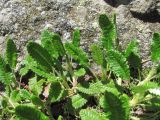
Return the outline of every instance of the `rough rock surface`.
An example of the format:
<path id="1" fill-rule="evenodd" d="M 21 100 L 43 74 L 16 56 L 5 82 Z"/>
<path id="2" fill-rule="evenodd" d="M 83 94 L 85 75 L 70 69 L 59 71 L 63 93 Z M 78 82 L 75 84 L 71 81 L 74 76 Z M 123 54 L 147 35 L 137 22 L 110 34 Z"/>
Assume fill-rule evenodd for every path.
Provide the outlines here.
<path id="1" fill-rule="evenodd" d="M 133 1 L 130 5 L 130 10 L 134 16 L 139 18 L 140 19 L 144 20 L 145 21 L 153 22 L 156 21 L 154 22 L 158 21 L 156 22 L 160 21 L 160 0 L 137 0 Z"/>
<path id="2" fill-rule="evenodd" d="M 136 0 L 131 3 L 132 8 L 131 6 L 131 11 L 132 11 L 144 14 L 147 13 L 151 12 L 158 9 L 157 6 L 157 5 L 159 1 L 160 0 Z"/>
<path id="3" fill-rule="evenodd" d="M 20 51 L 21 55 L 25 52 L 21 50 L 23 49 L 28 40 L 34 40 L 38 42 L 40 33 L 44 28 L 48 28 L 54 32 L 58 33 L 62 36 L 63 40 L 70 40 L 72 36 L 71 32 L 72 33 L 75 28 L 80 28 L 82 36 L 82 40 L 81 44 L 85 48 L 87 48 L 88 44 L 99 41 L 100 32 L 98 24 L 98 18 L 99 14 L 104 13 L 109 14 L 110 17 L 114 11 L 117 15 L 117 25 L 119 34 L 119 38 L 124 49 L 129 41 L 136 37 L 139 41 L 140 47 L 143 59 L 148 59 L 149 54 L 149 48 L 151 37 L 153 32 L 160 32 L 160 19 L 157 19 L 160 15 L 160 0 L 4 0 L 0 0 L 0 52 L 4 50 L 6 36 L 9 35 L 14 39 Z M 150 15 L 156 13 L 156 22 L 155 19 L 150 19 Z M 142 1 L 146 4 L 144 4 L 140 1 Z M 138 17 L 139 15 L 144 17 Z"/>

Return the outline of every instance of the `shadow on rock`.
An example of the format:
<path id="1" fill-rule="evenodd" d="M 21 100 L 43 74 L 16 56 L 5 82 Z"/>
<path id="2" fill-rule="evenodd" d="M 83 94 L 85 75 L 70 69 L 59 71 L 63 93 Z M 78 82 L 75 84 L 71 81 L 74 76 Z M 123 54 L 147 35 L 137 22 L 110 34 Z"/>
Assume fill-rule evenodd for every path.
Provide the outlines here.
<path id="1" fill-rule="evenodd" d="M 104 0 L 104 1 L 113 7 L 119 7 L 117 6 L 124 4 L 122 5 L 127 5 L 133 0 Z"/>
<path id="2" fill-rule="evenodd" d="M 133 16 L 134 17 L 139 19 L 145 22 L 156 23 L 154 22 L 159 22 L 160 24 L 160 16 L 156 10 L 154 11 L 153 11 L 149 13 L 143 14 L 131 11 L 131 12 Z"/>

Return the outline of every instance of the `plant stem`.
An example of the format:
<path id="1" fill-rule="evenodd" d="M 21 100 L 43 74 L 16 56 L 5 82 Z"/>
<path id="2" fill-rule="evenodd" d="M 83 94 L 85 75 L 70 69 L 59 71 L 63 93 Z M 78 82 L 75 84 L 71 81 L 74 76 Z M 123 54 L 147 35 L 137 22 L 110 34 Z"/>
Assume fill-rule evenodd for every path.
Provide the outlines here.
<path id="1" fill-rule="evenodd" d="M 12 73 L 14 77 L 13 80 L 14 83 L 16 87 L 19 86 L 16 80 L 15 72 L 12 68 Z"/>
<path id="2" fill-rule="evenodd" d="M 131 120 L 139 120 L 141 119 L 136 117 L 132 116 L 131 116 Z"/>
<path id="3" fill-rule="evenodd" d="M 155 75 L 157 71 L 157 67 L 153 66 L 149 73 L 147 77 L 136 86 L 138 86 L 142 85 L 150 81 L 154 75 Z"/>
<path id="4" fill-rule="evenodd" d="M 109 71 L 109 73 L 107 79 L 110 79 L 112 71 Z"/>
<path id="5" fill-rule="evenodd" d="M 73 81 L 72 76 L 73 78 L 73 73 L 72 66 L 70 62 L 70 60 L 68 56 L 64 46 L 62 42 L 63 41 L 60 41 L 62 46 L 63 52 L 64 50 L 64 55 L 66 56 L 67 66 L 68 64 L 68 69 L 71 81 Z"/>
<path id="6" fill-rule="evenodd" d="M 11 100 L 12 99 L 7 98 L 10 100 L 8 100 L 10 104 L 14 109 L 15 107 L 15 106 Z"/>
<path id="7" fill-rule="evenodd" d="M 63 81 L 62 85 L 63 84 L 65 88 L 69 89 L 70 88 L 67 82 L 67 78 L 65 77 L 62 69 L 61 68 L 60 73 Z M 59 75 L 58 71 L 57 73 L 56 70 L 52 67 L 53 74 L 54 74 L 55 76 L 54 71 Z M 61 64 L 58 65 L 62 68 Z"/>
<path id="8" fill-rule="evenodd" d="M 121 86 L 122 84 L 122 79 L 120 78 L 117 79 L 117 84 Z"/>
<path id="9" fill-rule="evenodd" d="M 72 76 L 73 78 L 73 71 L 71 63 L 67 54 L 66 55 L 66 59 L 68 67 L 68 69 L 70 76 L 71 81 L 73 81 Z"/>
<path id="10" fill-rule="evenodd" d="M 20 82 L 19 85 L 19 90 L 21 87 L 22 77 L 21 75 L 19 82 Z"/>
<path id="11" fill-rule="evenodd" d="M 12 107 L 15 108 L 15 106 L 9 97 L 2 94 L 0 94 L 2 96 L 7 99 L 7 100 Z"/>
<path id="12" fill-rule="evenodd" d="M 14 115 L 8 120 L 15 120 L 15 115 Z"/>
<path id="13" fill-rule="evenodd" d="M 70 89 L 70 88 L 67 82 L 66 77 L 63 76 L 65 75 L 62 75 L 63 81 L 62 83 L 66 89 Z"/>
<path id="14" fill-rule="evenodd" d="M 106 70 L 102 67 L 104 66 L 101 66 L 102 74 L 102 80 L 106 80 L 107 79 L 106 76 Z"/>
<path id="15" fill-rule="evenodd" d="M 139 98 L 142 96 L 138 93 L 136 94 L 135 94 L 133 98 L 130 102 L 130 106 L 134 107 L 135 106 L 139 103 Z"/>
<path id="16" fill-rule="evenodd" d="M 140 83 L 136 86 L 140 86 L 143 85 L 151 80 L 154 75 L 155 75 L 157 71 L 157 67 L 155 67 L 155 64 L 150 71 L 148 75 L 143 81 L 139 82 Z M 132 106 L 136 106 L 139 102 L 139 97 L 140 99 L 141 95 L 142 94 L 139 93 L 135 94 L 135 95 L 131 101 L 130 102 L 131 107 Z"/>

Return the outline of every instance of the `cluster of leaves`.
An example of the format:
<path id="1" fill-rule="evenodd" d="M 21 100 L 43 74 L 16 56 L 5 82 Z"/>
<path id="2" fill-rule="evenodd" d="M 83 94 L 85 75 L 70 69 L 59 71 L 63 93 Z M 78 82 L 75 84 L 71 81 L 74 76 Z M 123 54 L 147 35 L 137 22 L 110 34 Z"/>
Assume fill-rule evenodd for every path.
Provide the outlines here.
<path id="1" fill-rule="evenodd" d="M 60 36 L 47 30 L 44 30 L 41 35 L 41 45 L 30 40 L 27 46 L 28 53 L 24 60 L 20 63 L 21 67 L 20 70 L 17 70 L 17 51 L 16 46 L 11 38 L 7 38 L 6 51 L 5 56 L 0 56 L 0 80 L 3 85 L 5 90 L 0 93 L 0 118 L 3 120 L 7 119 L 14 120 L 52 120 L 56 119 L 60 120 L 73 119 L 90 120 L 88 119 L 97 120 L 127 120 L 131 119 L 134 120 L 149 119 L 156 120 L 160 119 L 160 75 L 160 34 L 154 32 L 151 47 L 151 58 L 153 65 L 149 71 L 143 72 L 142 69 L 142 64 L 138 49 L 138 43 L 136 39 L 132 40 L 129 44 L 126 49 L 122 51 L 119 46 L 118 41 L 115 20 L 115 15 L 111 21 L 104 13 L 99 18 L 99 23 L 102 34 L 99 43 L 93 44 L 90 46 L 91 56 L 91 60 L 88 55 L 80 46 L 80 30 L 74 30 L 72 41 L 64 43 L 63 44 Z M 100 68 L 100 72 L 94 70 L 92 66 L 93 64 Z M 152 113 L 152 115 L 146 114 L 148 113 Z"/>

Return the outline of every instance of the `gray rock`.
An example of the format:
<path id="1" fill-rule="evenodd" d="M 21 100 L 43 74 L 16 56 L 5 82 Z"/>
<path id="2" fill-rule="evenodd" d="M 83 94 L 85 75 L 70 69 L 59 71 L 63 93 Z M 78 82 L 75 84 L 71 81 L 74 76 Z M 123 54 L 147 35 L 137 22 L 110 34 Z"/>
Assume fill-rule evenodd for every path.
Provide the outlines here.
<path id="1" fill-rule="evenodd" d="M 137 0 L 133 1 L 130 5 L 131 6 L 130 9 L 131 11 L 140 13 L 145 14 L 146 14 L 155 10 L 156 8 L 157 1 L 160 1 L 158 0 Z"/>
<path id="2" fill-rule="evenodd" d="M 153 32 L 160 32 L 160 26 L 158 22 L 151 23 L 142 21 L 142 20 L 135 18 L 134 18 L 130 12 L 129 8 L 123 5 L 121 5 L 116 9 L 117 17 L 117 24 L 120 42 L 121 46 L 124 46 L 121 48 L 125 48 L 126 45 L 133 39 L 138 39 L 140 51 L 141 51 L 141 55 L 143 59 L 144 60 L 149 59 L 150 53 L 150 44 Z M 144 66 L 148 65 L 148 63 L 147 62 Z"/>
<path id="3" fill-rule="evenodd" d="M 156 9 L 159 15 L 160 15 L 160 1 L 158 1 L 156 7 Z"/>
<path id="4" fill-rule="evenodd" d="M 101 13 L 105 13 L 111 16 L 113 12 L 117 12 L 117 26 L 119 34 L 120 44 L 125 48 L 128 43 L 134 38 L 136 38 L 139 40 L 140 50 L 141 50 L 143 59 L 148 59 L 149 53 L 150 55 L 149 48 L 150 42 L 153 32 L 157 32 L 160 31 L 160 26 L 157 21 L 151 22 L 153 21 L 147 21 L 141 20 L 137 17 L 133 16 L 130 11 L 138 10 L 136 4 L 135 0 L 130 0 L 126 1 L 128 5 L 121 5 L 116 8 L 112 7 L 103 0 L 53 0 L 10 0 L 0 0 L 0 36 L 1 34 L 0 41 L 0 51 L 4 50 L 6 36 L 9 35 L 13 38 L 16 43 L 21 55 L 19 56 L 24 56 L 25 50 L 24 48 L 28 40 L 34 40 L 39 42 L 40 37 L 40 33 L 43 29 L 47 28 L 54 32 L 55 32 L 61 35 L 64 41 L 71 40 L 73 30 L 77 28 L 81 29 L 81 44 L 84 49 L 88 49 L 88 45 L 91 43 L 100 41 L 100 31 L 98 23 L 98 18 Z M 137 13 L 148 13 L 147 10 L 154 9 L 158 10 L 159 2 L 155 7 L 151 6 L 151 8 L 146 6 L 146 7 L 142 5 L 141 11 L 137 11 Z M 134 1 L 131 3 L 129 2 Z"/>
<path id="5" fill-rule="evenodd" d="M 160 22 L 160 0 L 136 0 L 132 2 L 131 2 L 130 6 L 130 10 L 134 16 L 145 21 L 150 21 L 148 22 L 155 21 Z"/>
<path id="6" fill-rule="evenodd" d="M 134 0 L 104 0 L 104 1 L 114 7 L 116 7 L 122 4 L 125 5 L 127 5 L 132 1 Z"/>

